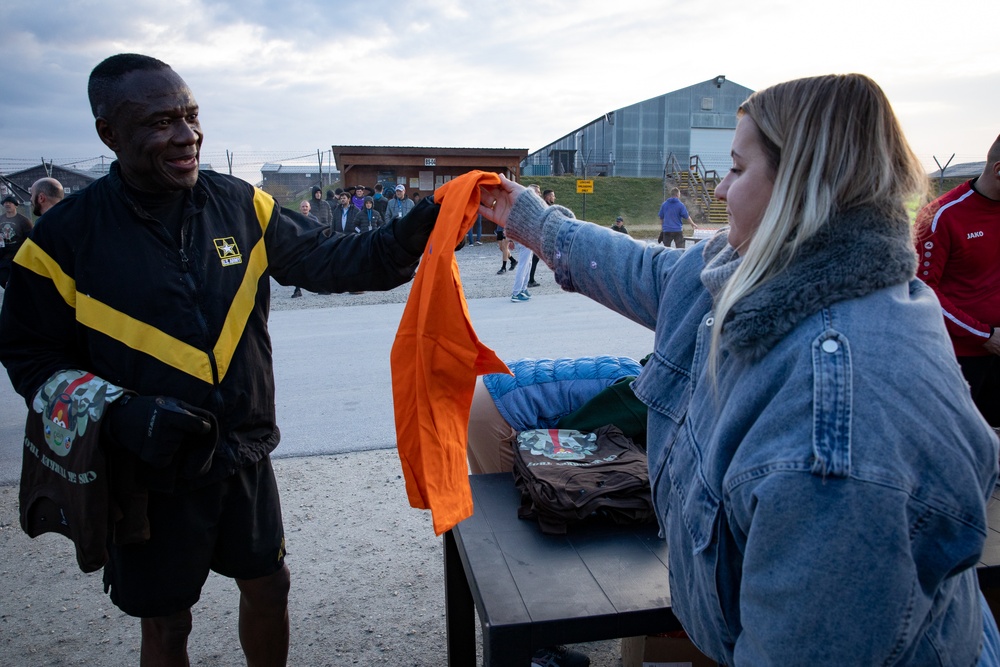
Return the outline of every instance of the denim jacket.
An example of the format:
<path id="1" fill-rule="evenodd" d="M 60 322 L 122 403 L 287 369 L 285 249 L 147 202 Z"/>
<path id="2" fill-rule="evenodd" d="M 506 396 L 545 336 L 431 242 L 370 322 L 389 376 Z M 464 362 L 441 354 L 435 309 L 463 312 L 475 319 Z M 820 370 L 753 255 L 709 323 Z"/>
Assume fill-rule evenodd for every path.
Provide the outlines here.
<path id="1" fill-rule="evenodd" d="M 506 233 L 543 256 L 564 289 L 581 292 L 655 331 L 655 352 L 634 384 L 635 394 L 649 406 L 648 451 L 654 502 L 669 549 L 671 606 L 701 651 L 726 665 L 975 665 L 985 633 L 975 570 L 987 532 L 986 503 L 997 477 L 997 438 L 975 409 L 953 353 L 934 294 L 913 277 L 915 265 L 906 218 L 863 209 L 843 213 L 806 244 L 783 272 L 735 305 L 724 326 L 716 377 L 707 373 L 714 298 L 740 261 L 724 232 L 686 252 L 642 243 L 592 224 L 576 222 L 565 208 L 541 206 L 537 198 L 523 193 L 510 214 Z"/>

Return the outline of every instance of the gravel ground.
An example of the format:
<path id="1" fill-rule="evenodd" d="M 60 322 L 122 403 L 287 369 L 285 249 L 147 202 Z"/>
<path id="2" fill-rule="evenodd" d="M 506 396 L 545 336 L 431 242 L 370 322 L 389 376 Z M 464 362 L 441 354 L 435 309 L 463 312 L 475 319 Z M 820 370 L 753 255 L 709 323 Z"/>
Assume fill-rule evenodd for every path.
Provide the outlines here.
<path id="1" fill-rule="evenodd" d="M 380 450 L 339 455 L 274 460 L 274 466 L 281 494 L 292 583 L 290 598 L 291 644 L 288 665 L 308 667 L 360 665 L 396 665 L 435 667 L 446 664 L 446 646 L 442 541 L 434 536 L 429 513 L 410 510 L 395 450 Z M 139 664 L 139 629 L 137 620 L 123 615 L 102 592 L 101 573 L 82 574 L 77 567 L 71 541 L 50 533 L 31 540 L 18 527 L 16 486 L 0 486 L 0 666 L 96 666 L 120 667 Z M 233 582 L 212 573 L 193 612 L 193 631 L 188 645 L 192 665 L 228 667 L 244 664 L 237 633 L 238 593 Z M 593 667 L 620 667 L 618 640 L 576 645 L 591 657 Z"/>
<path id="2" fill-rule="evenodd" d="M 439 666 L 446 663 L 442 542 L 433 535 L 429 512 L 410 512 L 395 450 L 384 450 L 273 461 L 281 493 L 292 582 L 290 609 L 292 632 L 289 666 L 386 665 Z M 53 533 L 31 540 L 18 527 L 16 486 L 0 486 L 0 666 L 138 665 L 139 623 L 116 609 L 102 592 L 101 573 L 83 575 L 77 567 L 71 542 Z M 212 574 L 194 611 L 194 627 L 189 646 L 192 665 L 225 666 L 244 664 L 237 636 L 238 592 L 231 581 Z M 466 298 L 503 297 L 511 292 L 514 274 L 495 275 L 501 260 L 495 240 L 457 252 Z M 389 292 L 322 296 L 306 292 L 302 298 L 291 299 L 292 288 L 272 284 L 272 310 L 404 302 L 410 290 L 408 285 Z M 576 646 L 592 657 L 592 667 L 620 667 L 618 640 Z M 557 292 L 550 269 L 540 262 L 535 278 L 542 284 L 531 292 L 541 294 Z"/>

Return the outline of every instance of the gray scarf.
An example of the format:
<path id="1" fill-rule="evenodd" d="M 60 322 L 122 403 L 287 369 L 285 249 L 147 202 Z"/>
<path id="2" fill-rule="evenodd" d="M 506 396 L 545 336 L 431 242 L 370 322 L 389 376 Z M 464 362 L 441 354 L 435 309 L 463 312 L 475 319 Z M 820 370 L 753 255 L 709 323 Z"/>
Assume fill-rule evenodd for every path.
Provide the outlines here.
<path id="1" fill-rule="evenodd" d="M 739 301 L 729 313 L 725 321 L 723 339 L 725 348 L 752 361 L 761 358 L 802 320 L 837 302 L 860 297 L 889 286 L 906 282 L 914 277 L 917 261 L 907 217 L 903 212 L 890 216 L 874 208 L 858 207 L 835 215 L 804 243 L 788 267 Z M 740 258 L 728 243 L 728 235 L 722 232 L 708 241 L 703 252 L 707 264 L 701 275 L 702 282 L 713 296 L 717 295 L 739 265 Z"/>

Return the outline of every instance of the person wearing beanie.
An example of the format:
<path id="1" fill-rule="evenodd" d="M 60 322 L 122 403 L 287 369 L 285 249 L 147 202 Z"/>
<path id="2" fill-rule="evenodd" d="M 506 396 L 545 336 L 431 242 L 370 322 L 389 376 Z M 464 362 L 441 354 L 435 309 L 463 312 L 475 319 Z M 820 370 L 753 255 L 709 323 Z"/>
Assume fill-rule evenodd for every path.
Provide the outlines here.
<path id="1" fill-rule="evenodd" d="M 351 201 L 352 205 L 356 207 L 359 211 L 363 209 L 365 196 L 375 193 L 372 189 L 359 184 L 355 186 L 351 191 L 352 192 Z"/>
<path id="2" fill-rule="evenodd" d="M 14 195 L 6 195 L 2 201 L 4 212 L 0 217 L 0 288 L 6 289 L 14 256 L 20 248 L 22 243 L 27 239 L 32 227 L 31 223 L 27 217 L 17 211 L 19 201 Z"/>

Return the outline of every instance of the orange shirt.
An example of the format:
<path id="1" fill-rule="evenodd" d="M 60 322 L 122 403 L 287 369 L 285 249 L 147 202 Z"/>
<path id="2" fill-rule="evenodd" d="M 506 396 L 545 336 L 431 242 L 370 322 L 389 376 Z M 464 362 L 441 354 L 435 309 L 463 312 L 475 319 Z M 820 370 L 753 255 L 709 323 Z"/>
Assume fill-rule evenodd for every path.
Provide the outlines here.
<path id="1" fill-rule="evenodd" d="M 497 185 L 500 178 L 494 173 L 474 171 L 454 179 L 435 190 L 434 200 L 442 206 L 418 268 L 391 352 L 392 384 L 397 444 L 411 507 L 431 510 L 435 532 L 438 536 L 472 514 L 473 508 L 466 456 L 468 420 L 477 375 L 510 371 L 492 350 L 479 341 L 471 325 L 454 250 L 477 218 L 480 201 L 479 185 Z"/>

